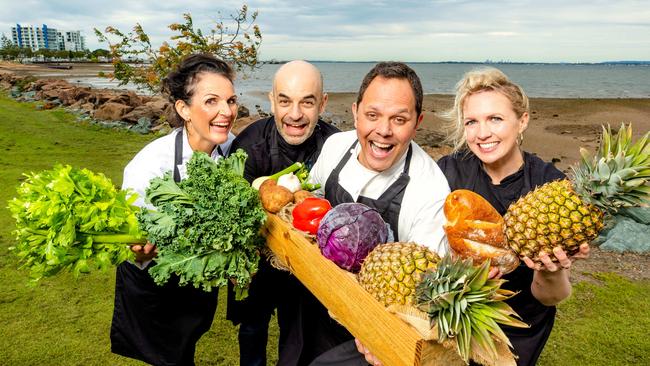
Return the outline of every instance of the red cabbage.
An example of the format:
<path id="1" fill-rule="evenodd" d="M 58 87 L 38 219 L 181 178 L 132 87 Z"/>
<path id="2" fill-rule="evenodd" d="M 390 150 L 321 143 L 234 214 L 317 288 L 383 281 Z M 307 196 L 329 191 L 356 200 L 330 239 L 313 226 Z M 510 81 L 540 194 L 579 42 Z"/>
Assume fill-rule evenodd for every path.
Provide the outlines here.
<path id="1" fill-rule="evenodd" d="M 336 206 L 325 215 L 320 224 L 317 234 L 317 241 L 322 254 L 342 268 L 354 273 L 358 272 L 364 259 L 373 248 L 379 244 L 387 242 L 388 236 L 388 229 L 379 212 L 361 203 L 344 203 Z"/>

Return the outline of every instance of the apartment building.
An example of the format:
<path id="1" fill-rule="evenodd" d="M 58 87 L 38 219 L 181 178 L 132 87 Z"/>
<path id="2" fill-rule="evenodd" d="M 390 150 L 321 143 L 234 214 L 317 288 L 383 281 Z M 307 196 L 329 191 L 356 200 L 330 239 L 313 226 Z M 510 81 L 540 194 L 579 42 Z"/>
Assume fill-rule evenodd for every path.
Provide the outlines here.
<path id="1" fill-rule="evenodd" d="M 43 24 L 41 28 L 30 25 L 24 25 L 16 24 L 16 27 L 11 27 L 12 43 L 20 47 L 30 48 L 34 51 L 41 49 L 58 50 L 81 51 L 85 50 L 85 41 L 80 31 L 68 31 L 62 32 Z"/>

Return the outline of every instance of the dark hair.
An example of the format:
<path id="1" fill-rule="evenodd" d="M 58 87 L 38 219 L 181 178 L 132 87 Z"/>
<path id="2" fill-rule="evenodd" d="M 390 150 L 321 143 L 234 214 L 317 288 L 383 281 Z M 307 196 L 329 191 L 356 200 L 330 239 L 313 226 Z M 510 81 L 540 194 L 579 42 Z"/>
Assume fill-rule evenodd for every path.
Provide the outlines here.
<path id="1" fill-rule="evenodd" d="M 168 121 L 172 127 L 179 127 L 183 125 L 184 121 L 174 107 L 174 103 L 178 100 L 182 100 L 189 104 L 194 92 L 194 88 L 198 80 L 197 75 L 204 72 L 213 73 L 223 76 L 232 82 L 234 81 L 234 71 L 227 63 L 209 54 L 192 54 L 184 58 L 174 70 L 167 75 L 162 81 L 162 91 L 168 98 L 174 112 L 174 120 Z"/>
<path id="2" fill-rule="evenodd" d="M 356 103 L 358 108 L 369 85 L 378 76 L 389 79 L 394 78 L 407 80 L 411 86 L 415 99 L 415 105 L 418 118 L 422 112 L 423 96 L 423 91 L 421 82 L 415 71 L 405 64 L 401 62 L 380 62 L 371 69 L 366 75 L 363 80 L 358 93 Z"/>

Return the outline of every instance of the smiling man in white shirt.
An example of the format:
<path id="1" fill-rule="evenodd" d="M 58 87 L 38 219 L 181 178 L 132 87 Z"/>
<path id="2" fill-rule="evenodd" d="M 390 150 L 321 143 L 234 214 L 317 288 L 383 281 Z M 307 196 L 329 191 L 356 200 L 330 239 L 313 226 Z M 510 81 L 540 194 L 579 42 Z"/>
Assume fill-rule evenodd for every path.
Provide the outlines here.
<path id="1" fill-rule="evenodd" d="M 419 78 L 413 70 L 404 63 L 394 62 L 383 62 L 376 65 L 364 78 L 355 103 L 352 107 L 356 130 L 333 134 L 326 142 L 318 159 L 311 172 L 312 183 L 321 183 L 323 193 L 333 206 L 348 202 L 362 203 L 377 210 L 392 229 L 396 241 L 415 242 L 428 247 L 442 256 L 448 251 L 443 226 L 445 220 L 443 210 L 444 201 L 450 191 L 446 179 L 434 161 L 413 140 L 423 117 L 422 112 L 423 91 Z M 301 360 L 312 360 L 305 364 L 318 365 L 365 365 L 364 356 L 358 352 L 349 332 L 328 317 L 326 308 L 313 299 L 303 299 L 302 305 L 303 341 Z"/>

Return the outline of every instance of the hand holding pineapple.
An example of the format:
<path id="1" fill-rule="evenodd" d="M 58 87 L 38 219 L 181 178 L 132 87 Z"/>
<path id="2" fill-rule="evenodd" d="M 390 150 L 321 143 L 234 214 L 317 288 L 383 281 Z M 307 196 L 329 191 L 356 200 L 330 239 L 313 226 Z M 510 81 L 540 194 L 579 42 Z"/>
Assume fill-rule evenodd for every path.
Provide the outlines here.
<path id="1" fill-rule="evenodd" d="M 550 256 L 545 253 L 539 255 L 540 260 L 536 262 L 526 256 L 522 257 L 522 261 L 526 264 L 527 267 L 535 271 L 549 272 L 552 273 L 570 269 L 573 262 L 579 259 L 587 259 L 589 256 L 590 248 L 588 243 L 584 243 L 579 246 L 579 251 L 569 257 L 567 254 L 560 246 L 553 248 L 553 254 L 557 261 L 558 262 L 553 261 Z"/>

